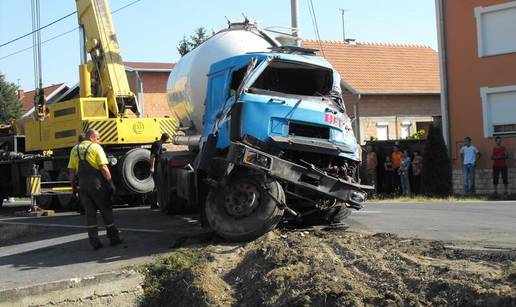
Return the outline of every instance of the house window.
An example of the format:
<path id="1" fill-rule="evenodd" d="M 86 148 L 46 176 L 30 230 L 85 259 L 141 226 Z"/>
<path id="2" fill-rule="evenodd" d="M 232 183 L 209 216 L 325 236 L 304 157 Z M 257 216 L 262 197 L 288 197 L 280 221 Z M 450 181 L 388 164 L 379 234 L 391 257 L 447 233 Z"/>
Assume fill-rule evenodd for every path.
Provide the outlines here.
<path id="1" fill-rule="evenodd" d="M 410 132 L 411 122 L 402 122 L 401 125 L 401 139 L 405 139 L 409 137 L 410 136 Z"/>
<path id="2" fill-rule="evenodd" d="M 514 86 L 508 86 L 491 88 L 485 87 L 480 89 L 482 98 L 484 133 L 485 137 L 489 137 L 497 135 L 516 134 L 516 85 Z"/>
<path id="3" fill-rule="evenodd" d="M 377 128 L 377 139 L 380 140 L 388 140 L 389 138 L 388 123 L 383 122 L 379 122 L 376 124 Z"/>
<path id="4" fill-rule="evenodd" d="M 478 53 L 479 57 L 489 56 L 516 52 L 516 32 L 514 31 L 516 23 L 516 1 L 512 1 L 506 3 L 484 7 L 475 7 L 475 14 L 477 22 L 477 35 Z"/>

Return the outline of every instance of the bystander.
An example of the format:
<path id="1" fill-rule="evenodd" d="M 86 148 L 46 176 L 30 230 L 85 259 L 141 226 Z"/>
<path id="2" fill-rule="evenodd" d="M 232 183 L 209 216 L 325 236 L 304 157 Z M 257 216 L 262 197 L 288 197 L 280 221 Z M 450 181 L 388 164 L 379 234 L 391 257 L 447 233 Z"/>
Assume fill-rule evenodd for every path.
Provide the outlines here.
<path id="1" fill-rule="evenodd" d="M 465 144 L 461 147 L 460 151 L 460 155 L 462 160 L 463 171 L 464 191 L 466 195 L 475 194 L 475 168 L 477 163 L 481 156 L 481 155 L 477 148 L 471 144 L 471 139 L 469 136 L 464 139 Z"/>
<path id="2" fill-rule="evenodd" d="M 400 190 L 400 180 L 399 169 L 401 165 L 401 163 L 402 153 L 397 145 L 393 145 L 393 151 L 391 154 L 391 159 L 393 171 L 392 181 L 392 185 L 393 191 L 395 194 L 399 194 Z"/>
<path id="3" fill-rule="evenodd" d="M 411 160 L 408 154 L 408 150 L 402 150 L 401 153 L 402 153 L 401 158 L 400 166 L 398 170 L 398 171 L 400 178 L 402 193 L 403 196 L 410 196 L 411 193 L 409 177 L 409 169 L 411 164 Z"/>
<path id="4" fill-rule="evenodd" d="M 500 174 L 504 185 L 504 194 L 507 195 L 508 193 L 508 174 L 506 161 L 508 157 L 508 154 L 504 146 L 501 145 L 501 138 L 496 136 L 495 141 L 497 146 L 493 147 L 491 158 L 493 161 L 493 180 L 494 190 L 495 194 L 498 194 L 498 186 L 499 180 Z"/>

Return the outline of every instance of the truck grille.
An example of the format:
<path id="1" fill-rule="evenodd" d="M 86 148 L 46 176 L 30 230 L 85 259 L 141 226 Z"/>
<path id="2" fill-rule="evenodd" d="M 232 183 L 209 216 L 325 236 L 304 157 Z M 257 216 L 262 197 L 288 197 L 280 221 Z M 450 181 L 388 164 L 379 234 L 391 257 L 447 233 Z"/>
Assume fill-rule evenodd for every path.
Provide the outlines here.
<path id="1" fill-rule="evenodd" d="M 291 122 L 289 124 L 289 135 L 296 136 L 315 138 L 328 140 L 330 136 L 330 131 L 329 127 L 318 126 L 302 124 Z"/>

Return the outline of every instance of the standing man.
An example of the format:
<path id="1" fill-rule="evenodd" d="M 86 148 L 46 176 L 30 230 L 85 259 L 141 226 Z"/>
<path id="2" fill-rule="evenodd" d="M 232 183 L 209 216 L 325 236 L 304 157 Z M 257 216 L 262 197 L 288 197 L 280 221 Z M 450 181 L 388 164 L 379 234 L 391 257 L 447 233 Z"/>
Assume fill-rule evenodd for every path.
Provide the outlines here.
<path id="1" fill-rule="evenodd" d="M 409 171 L 411 163 L 411 160 L 408 154 L 408 150 L 403 150 L 402 153 L 401 163 L 400 165 L 399 172 L 401 183 L 402 191 L 402 195 L 408 197 L 410 197 L 411 193 L 409 177 Z"/>
<path id="2" fill-rule="evenodd" d="M 462 159 L 463 165 L 463 173 L 464 187 L 464 191 L 466 195 L 475 193 L 475 169 L 477 161 L 480 159 L 481 155 L 477 148 L 471 144 L 471 139 L 469 136 L 464 138 L 465 144 L 461 147 L 460 151 L 460 155 Z"/>
<path id="3" fill-rule="evenodd" d="M 398 145 L 394 145 L 393 147 L 393 151 L 391 155 L 391 159 L 393 171 L 393 192 L 397 195 L 400 191 L 400 176 L 399 169 L 401 165 L 402 152 L 400 150 Z"/>
<path id="4" fill-rule="evenodd" d="M 112 246 L 122 243 L 123 241 L 119 236 L 119 232 L 114 223 L 113 213 L 110 202 L 110 198 L 116 191 L 108 166 L 108 162 L 105 154 L 102 148 L 99 144 L 100 134 L 96 131 L 90 128 L 85 134 L 85 140 L 72 148 L 68 165 L 70 178 L 74 195 L 77 196 L 78 192 L 77 187 L 73 179 L 77 173 L 80 190 L 79 196 L 80 202 L 86 211 L 86 215 L 89 241 L 95 251 L 103 247 L 98 235 L 97 214 L 98 209 L 101 214 L 107 231 L 107 235 Z"/>
<path id="5" fill-rule="evenodd" d="M 504 194 L 507 195 L 508 193 L 508 179 L 507 166 L 506 161 L 508 157 L 508 154 L 504 146 L 501 145 L 501 140 L 500 136 L 495 138 L 496 145 L 493 149 L 491 158 L 493 161 L 493 180 L 495 195 L 499 194 L 497 188 L 499 180 L 499 175 L 501 175 L 503 180 L 504 188 Z"/>
<path id="6" fill-rule="evenodd" d="M 159 158 L 165 149 L 163 148 L 163 144 L 169 141 L 171 137 L 166 133 L 162 133 L 160 140 L 155 141 L 152 145 L 151 148 L 150 171 L 153 177 L 155 185 L 152 195 L 151 205 L 151 209 L 158 209 L 157 198 L 157 181 L 158 183 L 157 173 Z"/>

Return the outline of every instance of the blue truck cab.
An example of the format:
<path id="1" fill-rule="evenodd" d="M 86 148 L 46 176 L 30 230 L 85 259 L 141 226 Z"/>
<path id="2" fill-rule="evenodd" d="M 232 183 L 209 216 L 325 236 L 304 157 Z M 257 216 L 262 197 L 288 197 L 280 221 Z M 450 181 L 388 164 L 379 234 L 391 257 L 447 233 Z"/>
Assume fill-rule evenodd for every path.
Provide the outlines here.
<path id="1" fill-rule="evenodd" d="M 315 50 L 292 47 L 273 47 L 271 52 L 243 54 L 225 59 L 213 64 L 209 70 L 200 148 L 194 164 L 198 178 L 209 186 L 201 209 L 206 223 L 224 238 L 236 241 L 252 239 L 272 229 L 283 218 L 300 221 L 313 219 L 324 222 L 341 222 L 330 218 L 347 216 L 351 208 L 359 210 L 367 196 L 367 190 L 371 188 L 360 184 L 359 175 L 361 148 L 357 142 L 343 102 L 340 86 L 340 77 L 327 61 L 315 55 Z"/>
<path id="2" fill-rule="evenodd" d="M 328 62 L 315 54 L 315 50 L 282 46 L 271 48 L 271 52 L 249 53 L 226 58 L 211 65 L 208 73 L 201 134 L 178 137 L 176 144 L 190 145 L 189 151 L 168 153 L 160 165 L 165 166 L 158 193 L 160 206 L 182 212 L 181 208 L 196 207 L 200 209 L 202 225 L 214 230 L 219 236 L 232 241 L 241 241 L 254 239 L 270 231 L 281 221 L 314 225 L 338 223 L 350 213 L 351 209 L 360 209 L 371 187 L 360 184 L 359 175 L 361 148 L 357 142 L 342 98 L 339 75 Z"/>

